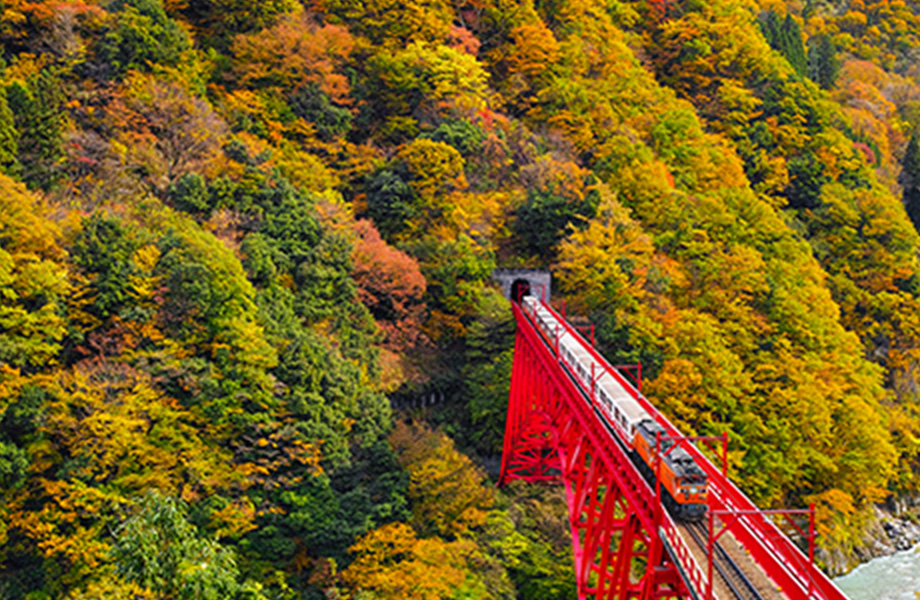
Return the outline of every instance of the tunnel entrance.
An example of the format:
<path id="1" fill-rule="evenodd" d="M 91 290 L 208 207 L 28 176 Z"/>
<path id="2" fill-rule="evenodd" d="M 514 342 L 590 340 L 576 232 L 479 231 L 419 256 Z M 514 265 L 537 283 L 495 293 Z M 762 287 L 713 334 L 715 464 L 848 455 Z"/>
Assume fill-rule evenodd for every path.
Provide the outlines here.
<path id="1" fill-rule="evenodd" d="M 512 283 L 511 290 L 511 300 L 515 302 L 520 303 L 523 297 L 531 294 L 530 282 L 525 279 L 517 279 Z"/>
<path id="2" fill-rule="evenodd" d="M 551 292 L 551 275 L 549 271 L 542 269 L 496 269 L 491 277 L 501 285 L 503 295 L 508 299 L 519 303 L 522 297 L 529 295 L 548 300 Z"/>

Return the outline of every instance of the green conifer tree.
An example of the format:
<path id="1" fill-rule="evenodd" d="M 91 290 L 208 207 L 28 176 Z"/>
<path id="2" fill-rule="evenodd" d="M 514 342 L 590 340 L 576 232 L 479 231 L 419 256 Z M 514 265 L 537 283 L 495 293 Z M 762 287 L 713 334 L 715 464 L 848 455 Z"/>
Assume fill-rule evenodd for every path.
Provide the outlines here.
<path id="1" fill-rule="evenodd" d="M 806 76 L 808 68 L 807 59 L 804 46 L 803 47 L 801 30 L 797 21 L 793 18 L 791 14 L 787 14 L 781 28 L 779 44 L 780 44 L 779 50 L 782 52 L 796 72 L 802 77 Z"/>
<path id="2" fill-rule="evenodd" d="M 62 157 L 63 120 L 61 111 L 62 93 L 59 79 L 49 71 L 43 70 L 33 82 L 27 83 L 15 81 L 6 89 L 8 104 L 14 118 L 13 122 L 20 135 L 18 143 L 18 160 L 22 167 L 21 174 L 23 180 L 30 189 L 40 189 L 47 190 L 53 187 L 59 178 L 58 164 Z"/>
<path id="3" fill-rule="evenodd" d="M 792 67 L 799 75 L 804 77 L 808 71 L 808 62 L 803 43 L 801 31 L 797 21 L 789 13 L 781 23 L 777 14 L 772 10 L 765 13 L 761 18 L 761 29 L 767 41 L 772 48 L 780 52 L 789 62 Z"/>
<path id="4" fill-rule="evenodd" d="M 778 17 L 775 11 L 771 10 L 762 14 L 760 20 L 761 29 L 764 36 L 771 47 L 776 48 L 776 43 L 780 26 Z"/>
<path id="5" fill-rule="evenodd" d="M 19 134 L 16 128 L 13 112 L 10 109 L 5 90 L 0 89 L 0 171 L 12 177 L 17 177 L 21 169 L 18 159 Z"/>
<path id="6" fill-rule="evenodd" d="M 824 89 L 829 89 L 835 84 L 839 69 L 839 62 L 836 55 L 836 48 L 828 35 L 820 35 L 812 40 L 809 45 L 808 60 L 808 71 L 809 77 Z"/>

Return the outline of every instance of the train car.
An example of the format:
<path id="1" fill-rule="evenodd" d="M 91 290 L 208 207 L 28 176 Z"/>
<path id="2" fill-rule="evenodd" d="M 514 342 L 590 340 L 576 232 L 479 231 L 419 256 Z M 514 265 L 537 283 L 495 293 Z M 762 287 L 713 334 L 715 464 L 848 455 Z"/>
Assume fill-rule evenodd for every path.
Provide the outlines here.
<path id="1" fill-rule="evenodd" d="M 606 415 L 606 420 L 620 436 L 629 450 L 633 450 L 634 446 L 633 440 L 637 434 L 637 426 L 642 420 L 650 418 L 645 410 L 624 388 L 611 374 L 605 371 L 597 381 L 595 396 L 602 405 L 602 410 Z"/>
<path id="2" fill-rule="evenodd" d="M 656 480 L 654 454 L 656 434 L 664 430 L 606 368 L 594 358 L 582 342 L 562 325 L 552 312 L 533 296 L 523 295 L 520 303 L 523 311 L 536 326 L 541 335 L 563 365 L 576 381 L 611 430 L 625 446 L 631 459 L 652 486 Z M 705 473 L 683 448 L 670 449 L 674 442 L 666 440 L 662 452 L 660 480 L 665 491 L 663 497 L 665 506 L 676 518 L 684 520 L 697 520 L 705 516 L 708 480 Z"/>
<path id="3" fill-rule="evenodd" d="M 705 514 L 707 506 L 708 477 L 686 450 L 680 447 L 674 448 L 674 442 L 667 439 L 661 442 L 661 461 L 660 482 L 664 490 L 663 498 L 666 508 L 676 517 L 683 520 L 693 521 L 701 519 Z M 656 478 L 654 457 L 657 434 L 664 436 L 666 432 L 662 426 L 649 417 L 639 423 L 634 441 L 634 453 L 638 460 L 634 459 L 645 477 L 653 485 Z"/>
<path id="4" fill-rule="evenodd" d="M 566 331 L 559 339 L 560 354 L 565 358 L 570 371 L 575 375 L 585 389 L 590 391 L 595 388 L 596 378 L 603 373 L 603 368 L 596 362 L 591 354 L 579 340 Z"/>

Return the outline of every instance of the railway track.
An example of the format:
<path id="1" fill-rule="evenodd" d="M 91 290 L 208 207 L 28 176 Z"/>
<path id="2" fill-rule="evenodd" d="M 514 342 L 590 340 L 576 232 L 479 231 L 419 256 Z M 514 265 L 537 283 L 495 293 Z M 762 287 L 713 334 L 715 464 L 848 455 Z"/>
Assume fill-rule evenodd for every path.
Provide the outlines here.
<path id="1" fill-rule="evenodd" d="M 737 600 L 765 600 L 754 584 L 750 580 L 736 562 L 732 558 L 722 545 L 716 542 L 713 548 L 713 566 L 715 571 L 723 580 L 727 589 L 732 593 Z M 705 553 L 707 549 L 708 531 L 706 526 L 702 523 L 685 523 L 681 526 L 690 536 L 700 549 Z"/>

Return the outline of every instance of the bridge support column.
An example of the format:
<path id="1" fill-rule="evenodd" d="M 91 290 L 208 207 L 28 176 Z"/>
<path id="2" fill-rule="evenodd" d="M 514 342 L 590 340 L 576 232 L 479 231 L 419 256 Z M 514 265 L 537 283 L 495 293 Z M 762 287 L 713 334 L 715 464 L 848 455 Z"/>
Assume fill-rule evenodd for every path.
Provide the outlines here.
<path id="1" fill-rule="evenodd" d="M 552 392 L 545 381 L 541 381 L 535 362 L 518 356 L 517 351 L 513 363 L 509 408 L 507 416 L 502 465 L 499 480 L 499 487 L 514 479 L 522 479 L 528 482 L 558 482 L 561 471 L 551 418 L 545 411 L 547 403 L 543 396 Z M 516 342 L 516 348 L 522 346 L 519 338 Z M 522 335 L 519 330 L 517 337 Z"/>

